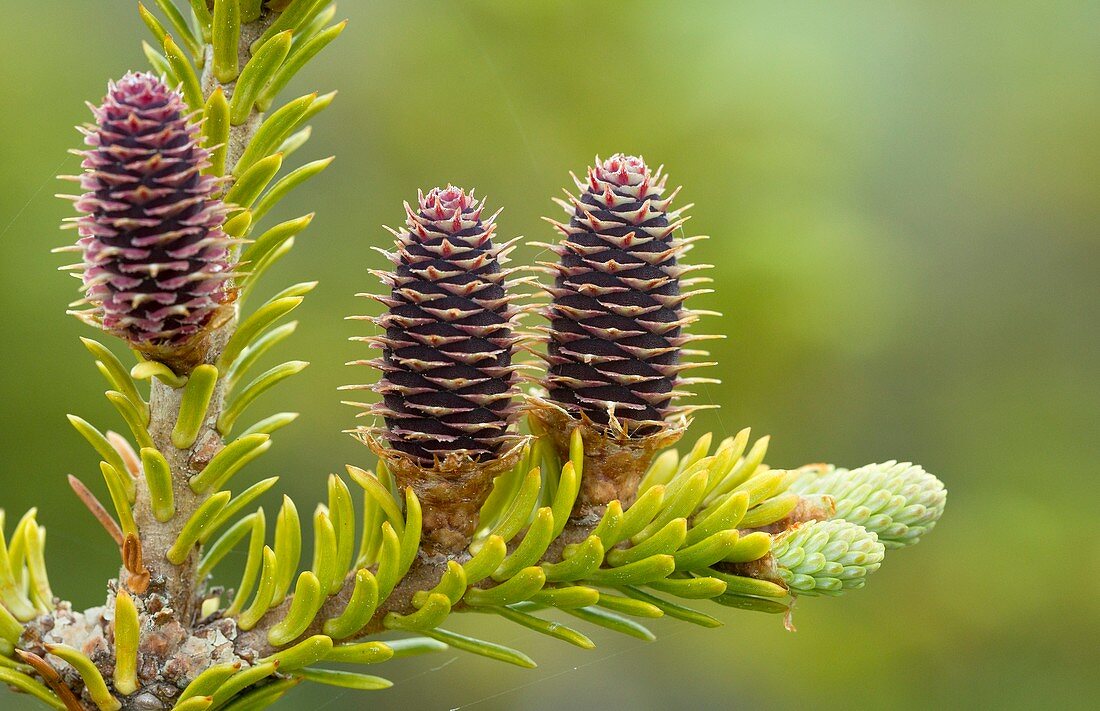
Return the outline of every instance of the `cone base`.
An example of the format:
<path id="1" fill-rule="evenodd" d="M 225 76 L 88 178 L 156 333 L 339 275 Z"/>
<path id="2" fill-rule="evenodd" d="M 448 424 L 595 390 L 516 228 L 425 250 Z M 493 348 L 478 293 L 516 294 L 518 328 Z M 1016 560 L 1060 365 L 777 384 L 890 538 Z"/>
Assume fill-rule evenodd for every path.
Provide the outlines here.
<path id="1" fill-rule="evenodd" d="M 478 461 L 463 452 L 454 453 L 428 467 L 423 466 L 415 458 L 391 448 L 365 428 L 352 434 L 370 448 L 389 469 L 400 489 L 411 487 L 421 504 L 423 520 L 420 547 L 428 554 L 455 554 L 467 548 L 478 528 L 480 511 L 492 488 L 492 479 L 515 467 L 528 441 L 523 439 L 495 459 L 488 461 Z"/>
<path id="2" fill-rule="evenodd" d="M 646 422 L 647 428 L 658 427 L 656 432 L 642 436 L 635 436 L 619 421 L 612 417 L 610 425 L 599 424 L 581 414 L 579 418 L 553 403 L 533 395 L 527 398 L 528 412 L 550 439 L 562 460 L 568 461 L 570 436 L 574 429 L 580 428 L 584 448 L 584 460 L 580 490 L 572 515 L 579 519 L 594 513 L 600 514 L 609 502 L 617 500 L 626 508 L 635 500 L 640 482 L 658 451 L 677 443 L 691 423 L 686 418 L 658 423 Z"/>
<path id="3" fill-rule="evenodd" d="M 219 334 L 219 330 L 227 323 L 236 316 L 235 300 L 237 294 L 231 290 L 227 302 L 221 305 L 201 331 L 194 334 L 182 343 L 159 344 L 155 343 L 131 343 L 130 347 L 146 359 L 164 364 L 179 376 L 186 376 L 196 367 L 213 359 L 213 355 L 223 347 L 227 334 Z M 113 334 L 122 338 L 126 338 L 125 334 Z"/>

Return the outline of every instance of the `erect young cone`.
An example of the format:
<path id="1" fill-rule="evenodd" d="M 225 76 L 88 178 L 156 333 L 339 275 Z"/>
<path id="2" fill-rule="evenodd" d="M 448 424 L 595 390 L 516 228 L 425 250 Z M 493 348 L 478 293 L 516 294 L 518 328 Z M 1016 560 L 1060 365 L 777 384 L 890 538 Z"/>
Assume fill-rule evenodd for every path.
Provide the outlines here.
<path id="1" fill-rule="evenodd" d="M 553 298 L 545 314 L 550 321 L 547 359 L 550 367 L 545 382 L 549 400 L 600 425 L 620 425 L 625 432 L 636 437 L 654 434 L 670 419 L 694 409 L 675 405 L 678 397 L 687 394 L 680 387 L 699 380 L 682 377 L 683 371 L 698 365 L 683 362 L 683 345 L 696 338 L 685 334 L 683 328 L 697 319 L 698 314 L 684 308 L 684 302 L 692 293 L 683 290 L 699 280 L 681 280 L 681 275 L 703 266 L 685 267 L 677 261 L 694 240 L 674 237 L 686 218 L 668 208 L 677 191 L 665 196 L 666 174 L 652 173 L 642 158 L 617 154 L 589 169 L 586 182 L 574 177 L 581 196 L 569 195 L 569 202 L 558 201 L 571 217 L 567 225 L 550 220 L 565 238 L 551 247 L 560 257 L 559 263 L 547 264 L 555 276 L 554 284 L 546 289 Z"/>
<path id="2" fill-rule="evenodd" d="M 685 299 L 706 290 L 690 290 L 706 279 L 682 279 L 683 275 L 708 265 L 684 266 L 678 260 L 698 238 L 677 238 L 685 208 L 669 210 L 677 189 L 666 195 L 666 174 L 651 171 L 642 158 L 617 154 L 606 160 L 597 159 L 583 181 L 573 176 L 580 194 L 556 201 L 571 216 L 567 224 L 549 220 L 564 238 L 559 244 L 545 245 L 560 257 L 557 263 L 541 263 L 555 280 L 547 289 L 552 299 L 545 312 L 548 372 L 544 381 L 548 401 L 535 402 L 534 412 L 551 434 L 581 424 L 586 451 L 605 451 L 587 472 L 578 506 L 583 510 L 590 504 L 601 505 L 617 498 L 628 504 L 653 453 L 678 438 L 693 407 L 677 405 L 686 385 L 713 380 L 685 377 L 684 371 L 707 364 L 686 362 L 686 357 L 705 353 L 684 349 L 688 343 L 709 337 L 687 335 L 683 330 L 703 313 L 685 309 Z M 566 445 L 566 438 L 557 438 L 560 449 Z"/>
<path id="3" fill-rule="evenodd" d="M 381 357 L 364 363 L 381 370 L 381 379 L 373 388 L 383 400 L 369 407 L 367 413 L 383 417 L 384 429 L 360 428 L 358 436 L 376 445 L 375 435 L 389 443 L 389 449 L 374 448 L 387 460 L 401 484 L 414 486 L 425 508 L 425 530 L 437 525 L 466 532 L 489 489 L 489 483 L 519 439 L 509 428 L 517 416 L 517 366 L 511 362 L 519 339 L 514 326 L 520 312 L 507 292 L 512 283 L 506 278 L 514 270 L 501 268 L 516 239 L 499 245 L 492 242 L 495 215 L 483 219 L 483 203 L 459 188 L 450 186 L 420 193 L 416 208 L 406 203 L 407 223 L 401 231 L 394 231 L 396 251 L 385 255 L 395 264 L 392 272 L 374 272 L 390 289 L 389 295 L 371 297 L 388 307 L 381 317 L 370 319 L 384 330 L 384 335 L 362 339 L 383 352 Z M 452 520 L 434 522 L 430 520 L 436 514 Z"/>
<path id="4" fill-rule="evenodd" d="M 80 237 L 77 244 L 83 256 L 82 277 L 88 310 L 79 313 L 83 318 L 124 339 L 134 347 L 173 364 L 185 365 L 200 338 L 232 296 L 227 286 L 231 241 L 222 230 L 227 208 L 214 196 L 218 180 L 201 172 L 208 164 L 208 152 L 199 143 L 199 126 L 191 121 L 182 97 L 150 73 L 129 73 L 116 83 L 112 82 L 101 106 L 91 107 L 96 121 L 80 129 L 89 148 L 82 152 L 84 172 L 78 179 L 85 193 L 74 201 L 81 216 L 75 220 Z"/>

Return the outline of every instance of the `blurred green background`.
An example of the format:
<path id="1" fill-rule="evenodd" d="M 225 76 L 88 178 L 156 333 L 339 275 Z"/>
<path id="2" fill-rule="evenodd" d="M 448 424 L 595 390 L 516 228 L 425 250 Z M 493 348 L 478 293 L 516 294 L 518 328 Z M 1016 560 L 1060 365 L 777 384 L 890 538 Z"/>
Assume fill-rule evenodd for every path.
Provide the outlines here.
<path id="1" fill-rule="evenodd" d="M 850 466 L 892 458 L 915 460 L 944 479 L 950 492 L 946 518 L 918 548 L 892 553 L 865 590 L 836 600 L 801 600 L 793 635 L 775 617 L 722 611 L 727 627 L 714 632 L 658 620 L 654 644 L 593 633 L 600 648 L 587 653 L 471 615 L 454 626 L 526 649 L 542 666 L 528 672 L 453 653 L 395 663 L 383 671 L 397 686 L 371 697 L 300 687 L 281 708 L 623 708 L 1076 707 L 1096 695 L 1100 548 L 1095 527 L 1097 428 L 1100 418 L 1100 172 L 1100 4 L 1093 2 L 454 2 L 342 0 L 349 31 L 294 85 L 299 90 L 341 90 L 298 160 L 339 154 L 333 167 L 279 210 L 285 218 L 316 209 L 318 219 L 267 285 L 318 278 L 322 284 L 301 310 L 300 332 L 280 353 L 314 365 L 262 405 L 303 412 L 251 476 L 274 474 L 306 509 L 324 494 L 324 476 L 348 463 L 371 464 L 367 451 L 339 432 L 353 423 L 335 388 L 364 376 L 341 365 L 364 351 L 345 339 L 363 328 L 341 318 L 363 308 L 353 293 L 376 288 L 366 270 L 383 264 L 368 247 L 387 243 L 381 225 L 401 222 L 401 201 L 436 183 L 475 186 L 500 206 L 500 234 L 553 237 L 539 216 L 557 211 L 549 200 L 596 155 L 627 150 L 667 166 L 693 208 L 692 231 L 714 236 L 691 254 L 716 266 L 718 292 L 698 305 L 726 313 L 708 326 L 729 336 L 714 348 L 725 383 L 702 393 L 723 409 L 700 417 L 694 429 L 728 435 L 747 425 L 774 436 L 769 461 L 781 467 L 822 460 Z M 0 291 L 5 367 L 0 370 L 2 503 L 13 516 L 34 505 L 48 528 L 54 590 L 82 607 L 100 604 L 118 555 L 64 485 L 67 472 L 96 481 L 95 458 L 64 420 L 68 412 L 120 429 L 78 335 L 89 333 L 63 312 L 76 287 L 47 250 L 69 238 L 56 230 L 68 207 L 50 194 L 67 188 L 52 176 L 77 171 L 75 124 L 89 118 L 82 102 L 100 100 L 106 80 L 143 65 L 139 42 L 147 35 L 129 1 L 5 0 L 0 32 Z M 0 708 L 31 708 L 4 694 Z"/>

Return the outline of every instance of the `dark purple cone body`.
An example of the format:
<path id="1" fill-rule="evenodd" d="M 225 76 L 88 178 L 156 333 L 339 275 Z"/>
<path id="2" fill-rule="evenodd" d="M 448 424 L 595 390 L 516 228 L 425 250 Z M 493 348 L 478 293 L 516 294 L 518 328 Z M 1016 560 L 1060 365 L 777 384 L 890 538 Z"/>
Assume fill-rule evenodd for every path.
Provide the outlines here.
<path id="1" fill-rule="evenodd" d="M 672 236 L 683 221 L 667 210 L 674 194 L 664 198 L 665 176 L 653 175 L 642 159 L 618 154 L 590 169 L 585 182 L 577 181 L 581 195 L 561 204 L 572 217 L 567 225 L 551 221 L 566 238 L 552 249 L 561 257 L 557 264 L 546 264 L 555 274 L 554 286 L 547 289 L 553 298 L 545 314 L 550 321 L 547 358 L 550 369 L 545 381 L 549 399 L 576 415 L 582 414 L 601 426 L 610 423 L 610 412 L 630 434 L 645 435 L 657 431 L 665 420 L 683 410 L 674 405 L 682 379 L 681 346 L 691 338 L 684 336 L 681 329 L 695 317 L 684 309 L 680 275 L 689 270 L 676 262 L 686 245 Z"/>
<path id="2" fill-rule="evenodd" d="M 184 346 L 205 329 L 228 298 L 227 283 L 231 240 L 222 231 L 226 208 L 212 196 L 218 186 L 215 178 L 200 173 L 207 164 L 208 152 L 199 145 L 199 126 L 190 123 L 183 98 L 153 75 L 131 73 L 111 85 L 101 106 L 93 108 L 96 123 L 83 130 L 86 136 L 81 187 L 87 192 L 75 202 L 82 215 L 77 222 L 84 262 L 83 281 L 92 321 L 140 349 L 170 349 Z"/>
<path id="3" fill-rule="evenodd" d="M 514 320 L 518 313 L 506 293 L 508 271 L 500 266 L 510 244 L 494 245 L 491 239 L 495 229 L 492 217 L 482 220 L 483 205 L 459 188 L 450 187 L 421 194 L 416 211 L 406 204 L 407 226 L 397 234 L 397 252 L 390 255 L 396 269 L 379 275 L 391 288 L 390 297 L 374 297 L 388 306 L 388 312 L 374 321 L 385 330 L 385 336 L 370 340 L 383 351 L 382 357 L 370 363 L 383 372 L 375 390 L 384 397 L 373 411 L 385 418 L 386 438 L 393 449 L 410 456 L 426 467 L 457 454 L 482 462 L 499 456 L 505 443 L 515 437 L 507 432 L 515 417 L 516 373 L 511 359 L 518 339 L 514 334 Z"/>

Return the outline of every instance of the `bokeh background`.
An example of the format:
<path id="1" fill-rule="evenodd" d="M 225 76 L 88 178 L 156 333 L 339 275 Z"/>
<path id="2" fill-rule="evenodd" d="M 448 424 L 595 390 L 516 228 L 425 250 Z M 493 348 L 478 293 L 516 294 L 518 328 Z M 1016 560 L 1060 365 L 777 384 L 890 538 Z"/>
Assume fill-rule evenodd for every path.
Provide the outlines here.
<path id="1" fill-rule="evenodd" d="M 729 336 L 714 348 L 725 383 L 702 392 L 722 410 L 700 416 L 694 428 L 727 435 L 747 425 L 774 436 L 769 461 L 779 466 L 824 460 L 852 466 L 892 458 L 917 460 L 948 483 L 947 517 L 918 548 L 892 553 L 864 591 L 834 600 L 802 600 L 793 635 L 774 617 L 722 610 L 726 628 L 709 631 L 658 620 L 654 644 L 594 632 L 599 648 L 587 653 L 472 615 L 454 627 L 521 647 L 541 662 L 539 671 L 523 671 L 458 653 L 393 663 L 383 671 L 397 686 L 372 697 L 301 687 L 283 704 L 286 709 L 420 708 L 429 709 L 691 708 L 1076 707 L 1096 698 L 1098 661 L 1097 427 L 1100 422 L 1100 45 L 1096 2 L 563 2 L 342 0 L 349 31 L 294 84 L 299 91 L 340 89 L 300 160 L 338 154 L 335 166 L 279 209 L 284 218 L 316 209 L 317 220 L 268 285 L 318 278 L 322 285 L 299 312 L 303 326 L 281 354 L 313 361 L 307 372 L 265 399 L 264 408 L 302 411 L 251 476 L 275 474 L 303 507 L 323 496 L 324 476 L 348 462 L 370 465 L 367 451 L 339 432 L 353 421 L 335 389 L 362 376 L 341 365 L 364 352 L 346 339 L 362 328 L 341 318 L 364 307 L 352 294 L 373 288 L 384 224 L 396 224 L 416 189 L 453 181 L 504 205 L 500 234 L 553 237 L 539 216 L 557 211 L 549 200 L 599 153 L 636 152 L 667 166 L 693 208 L 692 231 L 712 235 L 692 256 L 715 265 L 718 292 L 698 305 L 726 313 L 708 326 Z M 101 98 L 106 79 L 144 65 L 138 42 L 146 35 L 130 1 L 5 0 L 0 29 L 0 284 L 4 364 L 0 371 L 0 492 L 10 516 L 36 505 L 50 530 L 49 561 L 55 589 L 82 607 L 101 603 L 118 556 L 64 484 L 68 472 L 96 481 L 95 458 L 64 419 L 68 412 L 120 428 L 77 336 L 88 331 L 63 313 L 76 288 L 48 250 L 68 238 L 56 229 L 67 210 L 53 175 L 77 171 L 75 124 L 88 118 L 82 102 Z M 2 695 L 3 709 L 31 708 L 14 695 Z"/>

